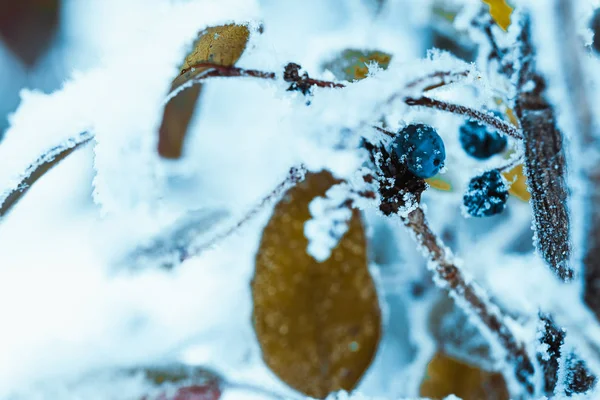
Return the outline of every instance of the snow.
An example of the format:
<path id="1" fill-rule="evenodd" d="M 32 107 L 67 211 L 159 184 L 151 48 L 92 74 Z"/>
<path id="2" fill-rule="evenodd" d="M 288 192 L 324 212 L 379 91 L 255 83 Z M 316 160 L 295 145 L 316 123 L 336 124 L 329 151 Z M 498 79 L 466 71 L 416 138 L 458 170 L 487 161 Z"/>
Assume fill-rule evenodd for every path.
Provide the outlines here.
<path id="1" fill-rule="evenodd" d="M 534 252 L 530 207 L 511 195 L 502 214 L 489 218 L 462 218 L 462 197 L 470 180 L 482 172 L 517 161 L 522 154 L 518 140 L 510 139 L 508 152 L 483 163 L 468 157 L 458 141 L 458 129 L 466 117 L 403 103 L 404 96 L 421 96 L 423 88 L 440 80 L 426 77 L 435 72 L 466 71 L 457 81 L 427 92 L 429 97 L 482 110 L 503 110 L 514 102 L 514 83 L 502 77 L 486 59 L 489 47 L 470 21 L 480 12 L 479 2 L 456 0 L 446 4 L 461 11 L 449 28 L 483 48 L 475 64 L 462 61 L 444 51 L 424 49 L 435 1 L 387 1 L 377 13 L 376 0 L 294 1 L 260 0 L 114 0 L 81 2 L 66 0 L 64 38 L 54 54 L 70 54 L 63 84 L 21 88 L 19 105 L 0 144 L 0 204 L 36 166 L 80 140 L 92 139 L 37 181 L 8 215 L 0 217 L 0 399 L 138 399 L 153 389 L 138 376 L 125 376 L 118 371 L 144 366 L 183 362 L 213 369 L 235 384 L 223 394 L 224 399 L 269 398 L 268 393 L 296 399 L 302 396 L 285 385 L 263 362 L 252 325 L 252 301 L 250 287 L 261 231 L 272 211 L 273 202 L 252 210 L 287 176 L 291 167 L 301 165 L 309 171 L 329 170 L 342 182 L 310 203 L 311 218 L 304 226 L 309 255 L 324 262 L 345 232 L 352 213 L 345 203 L 350 199 L 366 220 L 371 266 L 384 314 L 383 337 L 373 363 L 354 393 L 334 392 L 327 399 L 417 399 L 425 369 L 439 344 L 429 320 L 434 303 L 448 298 L 447 281 L 431 280 L 430 271 L 439 265 L 425 260 L 431 250 L 418 248 L 398 217 L 384 218 L 378 210 L 380 199 L 360 196 L 362 190 L 378 191 L 377 183 L 367 184 L 363 176 L 374 172 L 361 143 L 365 139 L 389 145 L 389 139 L 372 128 L 377 125 L 393 132 L 411 123 L 430 124 L 441 134 L 447 153 L 446 166 L 440 178 L 452 184 L 449 192 L 428 188 L 420 203 L 449 256 L 493 313 L 497 313 L 515 338 L 535 353 L 538 311 L 549 312 L 568 333 L 568 345 L 584 358 L 593 371 L 600 371 L 600 325 L 581 299 L 581 285 L 559 283 Z M 224 23 L 249 23 L 252 37 L 237 66 L 277 73 L 277 79 L 213 78 L 204 85 L 181 160 L 162 160 L 156 152 L 157 132 L 171 82 L 199 30 Z M 394 55 L 387 70 L 371 67 L 369 77 L 338 89 L 315 88 L 309 97 L 288 90 L 281 78 L 285 64 L 296 61 L 314 79 L 332 79 L 322 63 L 346 48 L 378 49 Z M 446 339 L 469 325 L 466 348 L 454 342 L 447 350 L 485 369 L 500 369 L 512 375 L 494 336 L 478 320 L 458 290 L 451 293 L 464 315 L 446 314 L 439 320 Z M 542 72 L 549 77 L 551 104 L 563 105 L 566 90 L 559 82 L 563 73 L 556 63 L 556 49 L 539 39 Z M 536 12 L 536 36 L 548 35 L 554 18 L 538 1 L 523 1 Z M 581 1 L 577 7 L 578 34 L 589 43 L 590 37 L 584 26 L 592 6 Z M 575 144 L 572 112 L 561 108 L 559 123 Z M 519 34 L 515 23 L 506 34 L 493 27 L 499 45 L 510 45 Z M 575 243 L 584 243 L 585 216 L 574 211 Z M 590 161 L 571 154 L 572 171 L 580 171 L 597 157 L 596 149 L 589 149 Z M 600 61 L 588 56 L 583 69 L 597 72 Z M 250 212 L 252 217 L 231 233 L 221 235 Z M 0 69 L 14 63 L 0 47 Z M 575 195 L 586 192 L 585 182 L 574 181 Z M 418 206 L 412 202 L 399 216 L 405 217 Z M 590 102 L 598 104 L 598 91 L 589 90 Z M 0 110 L 14 106 L 14 100 L 7 96 Z"/>

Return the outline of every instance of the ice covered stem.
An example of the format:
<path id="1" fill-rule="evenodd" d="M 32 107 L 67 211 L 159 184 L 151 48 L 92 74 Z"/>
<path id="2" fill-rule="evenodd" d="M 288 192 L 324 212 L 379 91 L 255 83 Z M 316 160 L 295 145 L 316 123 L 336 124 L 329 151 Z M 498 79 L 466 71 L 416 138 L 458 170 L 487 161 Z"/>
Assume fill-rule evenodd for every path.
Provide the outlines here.
<path id="1" fill-rule="evenodd" d="M 495 341 L 505 351 L 507 369 L 514 368 L 511 374 L 527 394 L 531 395 L 534 391 L 533 377 L 534 373 L 534 367 L 526 348 L 524 344 L 516 338 L 506 323 L 506 318 L 496 306 L 490 302 L 484 290 L 475 283 L 466 279 L 464 274 L 454 261 L 452 253 L 429 227 L 423 209 L 418 207 L 403 218 L 403 222 L 413 233 L 416 241 L 426 254 L 429 267 L 433 273 L 437 285 L 448 291 L 457 304 L 478 321 L 484 333 Z"/>
<path id="2" fill-rule="evenodd" d="M 6 216 L 12 208 L 16 205 L 35 182 L 74 151 L 91 141 L 93 137 L 92 133 L 85 131 L 76 136 L 64 141 L 49 149 L 40 156 L 32 163 L 31 163 L 23 173 L 14 179 L 14 183 L 12 186 L 0 193 L 0 219 Z"/>
<path id="3" fill-rule="evenodd" d="M 535 62 L 535 50 L 531 41 L 531 26 L 529 18 L 526 18 L 520 36 L 522 66 L 518 73 L 516 105 L 515 109 L 522 129 L 527 183 L 531 196 L 530 202 L 533 213 L 536 248 L 553 272 L 564 281 L 572 281 L 573 271 L 569 264 L 571 252 L 570 239 L 570 223 L 567 206 L 566 162 L 563 147 L 563 136 L 557 125 L 555 111 L 545 97 L 546 83 L 543 77 L 537 72 Z"/>
<path id="4" fill-rule="evenodd" d="M 257 215 L 269 204 L 283 195 L 287 190 L 304 180 L 307 170 L 302 164 L 291 168 L 287 176 L 269 193 L 264 197 L 231 226 L 217 234 L 204 243 L 198 244 L 188 249 L 182 257 L 181 261 L 197 256 L 206 250 L 213 247 L 220 242 L 236 232 Z"/>
<path id="5" fill-rule="evenodd" d="M 496 117 L 486 113 L 461 105 L 454 104 L 439 100 L 423 96 L 424 97 L 415 98 L 409 97 L 405 99 L 405 103 L 410 106 L 420 106 L 439 110 L 465 116 L 491 127 L 506 135 L 514 138 L 518 140 L 522 140 L 523 136 L 518 129 Z"/>
<path id="6" fill-rule="evenodd" d="M 565 348 L 565 344 L 566 330 L 558 326 L 554 321 L 551 315 L 540 313 L 539 342 L 545 346 L 538 348 L 537 358 L 543 373 L 543 394 L 549 397 L 562 394 L 555 391 L 564 391 L 569 397 L 575 393 L 585 393 L 593 389 L 596 383 L 596 378 L 590 371 L 585 362 L 578 357 L 572 349 Z"/>

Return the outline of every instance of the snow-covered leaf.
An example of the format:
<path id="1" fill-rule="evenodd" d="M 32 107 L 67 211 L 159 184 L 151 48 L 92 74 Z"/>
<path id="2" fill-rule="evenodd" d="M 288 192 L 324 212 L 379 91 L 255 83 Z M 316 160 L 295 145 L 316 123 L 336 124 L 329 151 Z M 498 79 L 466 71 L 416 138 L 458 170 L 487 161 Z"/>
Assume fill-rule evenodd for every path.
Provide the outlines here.
<path id="1" fill-rule="evenodd" d="M 228 66 L 235 64 L 245 49 L 249 36 L 249 31 L 247 27 L 242 25 L 225 25 L 206 29 L 201 33 L 192 50 L 186 57 L 182 66 L 182 74 L 173 81 L 172 89 L 178 87 L 182 78 L 187 78 L 187 75 L 197 74 L 206 69 L 193 67 L 202 63 L 210 63 Z M 184 142 L 189 125 L 193 117 L 201 91 L 201 86 L 197 84 L 190 87 L 185 88 L 169 101 L 165 107 L 162 121 L 159 131 L 159 138 L 158 151 L 161 156 L 167 158 L 179 158 L 182 154 Z"/>
<path id="2" fill-rule="evenodd" d="M 363 79 L 367 77 L 370 64 L 376 64 L 383 69 L 387 69 L 392 57 L 390 54 L 376 50 L 368 50 L 346 49 L 329 61 L 324 64 L 322 68 L 329 70 L 337 79 L 350 81 Z"/>
<path id="3" fill-rule="evenodd" d="M 494 20 L 503 30 L 507 30 L 511 22 L 511 17 L 513 9 L 507 2 L 506 0 L 481 0 L 485 3 L 489 5 L 489 12 Z"/>
<path id="4" fill-rule="evenodd" d="M 350 390 L 354 388 L 372 361 L 380 339 L 381 315 L 378 298 L 368 266 L 365 231 L 359 212 L 354 211 L 346 233 L 334 249 L 329 259 L 320 263 L 306 252 L 308 241 L 304 235 L 304 223 L 310 219 L 309 204 L 316 196 L 322 196 L 336 182 L 328 172 L 307 175 L 306 180 L 290 190 L 277 206 L 263 233 L 256 260 L 256 269 L 252 284 L 254 307 L 254 325 L 265 362 L 282 380 L 297 390 L 312 397 L 323 398 L 333 391 L 341 389 Z"/>

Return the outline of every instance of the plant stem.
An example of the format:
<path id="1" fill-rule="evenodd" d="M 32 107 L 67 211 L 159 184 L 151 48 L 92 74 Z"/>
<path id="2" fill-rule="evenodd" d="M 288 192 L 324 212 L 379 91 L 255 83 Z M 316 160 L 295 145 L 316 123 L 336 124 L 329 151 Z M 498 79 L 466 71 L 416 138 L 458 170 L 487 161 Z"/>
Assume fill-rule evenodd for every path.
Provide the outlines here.
<path id="1" fill-rule="evenodd" d="M 86 131 L 51 148 L 40 156 L 22 173 L 15 180 L 17 183 L 0 194 L 0 219 L 6 216 L 36 182 L 47 172 L 76 150 L 82 147 L 93 139 L 93 134 Z"/>
<path id="2" fill-rule="evenodd" d="M 436 284 L 448 292 L 465 312 L 478 320 L 485 333 L 501 346 L 505 350 L 507 365 L 514 369 L 513 374 L 514 378 L 524 389 L 527 394 L 531 395 L 534 391 L 532 380 L 534 373 L 534 367 L 524 344 L 516 338 L 506 323 L 506 319 L 498 308 L 489 301 L 484 289 L 480 287 L 474 282 L 467 280 L 462 270 L 454 262 L 452 253 L 429 227 L 423 210 L 419 207 L 403 219 L 404 224 L 411 230 L 417 243 L 427 254 L 429 269 L 433 272 Z"/>
<path id="3" fill-rule="evenodd" d="M 439 110 L 469 117 L 493 128 L 508 136 L 510 136 L 518 140 L 522 140 L 523 136 L 516 128 L 496 117 L 488 114 L 465 106 L 453 104 L 423 96 L 419 98 L 413 98 L 409 97 L 404 100 L 407 105 L 414 106 L 420 106 Z"/>
<path id="4" fill-rule="evenodd" d="M 280 183 L 268 194 L 263 198 L 254 206 L 240 219 L 233 225 L 222 232 L 214 236 L 206 242 L 198 245 L 192 246 L 183 254 L 181 261 L 197 256 L 207 249 L 211 248 L 237 231 L 244 225 L 252 219 L 270 203 L 281 196 L 287 190 L 299 182 L 303 180 L 307 171 L 305 167 L 301 165 L 296 167 L 291 168 L 286 178 Z"/>
<path id="5" fill-rule="evenodd" d="M 535 60 L 535 51 L 531 41 L 531 23 L 527 17 L 520 36 L 522 65 L 519 72 L 517 85 L 518 93 L 515 110 L 523 131 L 524 140 L 525 172 L 530 193 L 536 237 L 535 246 L 552 271 L 565 282 L 572 280 L 573 271 L 569 264 L 571 251 L 570 240 L 570 223 L 567 205 L 566 164 L 562 134 L 558 127 L 554 110 L 545 97 L 546 84 L 544 78 L 536 71 Z"/>

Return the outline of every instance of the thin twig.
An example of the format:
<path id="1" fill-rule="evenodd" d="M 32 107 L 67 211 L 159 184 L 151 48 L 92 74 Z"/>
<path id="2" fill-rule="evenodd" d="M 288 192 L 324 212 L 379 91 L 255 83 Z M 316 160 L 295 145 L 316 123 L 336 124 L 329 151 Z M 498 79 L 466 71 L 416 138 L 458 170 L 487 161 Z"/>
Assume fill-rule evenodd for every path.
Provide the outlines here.
<path id="1" fill-rule="evenodd" d="M 182 70 L 181 75 L 185 75 L 189 72 L 193 72 L 194 70 L 207 69 L 205 77 L 251 77 L 265 79 L 275 79 L 275 73 L 256 70 L 239 68 L 234 66 L 227 66 L 210 63 L 197 63 L 186 69 Z"/>
<path id="2" fill-rule="evenodd" d="M 420 106 L 439 110 L 469 117 L 491 127 L 508 136 L 510 136 L 518 140 L 523 140 L 523 135 L 515 127 L 492 115 L 461 105 L 453 104 L 423 96 L 424 97 L 416 98 L 409 97 L 404 100 L 407 105 L 412 106 Z"/>
<path id="3" fill-rule="evenodd" d="M 347 86 L 345 84 L 328 81 L 314 79 L 309 77 L 308 73 L 300 74 L 301 65 L 294 63 L 288 63 L 285 68 L 283 76 L 284 81 L 292 83 L 291 89 L 298 89 L 305 93 L 313 86 L 325 88 L 343 88 Z"/>
<path id="4" fill-rule="evenodd" d="M 380 127 L 374 126 L 373 127 L 373 128 L 386 135 L 390 137 L 395 137 L 396 135 L 396 134 Z"/>
<path id="5" fill-rule="evenodd" d="M 430 83 L 420 89 L 425 92 L 453 83 L 457 82 L 461 78 L 467 77 L 469 75 L 469 71 L 437 71 L 432 73 L 414 80 L 405 85 L 405 89 L 412 89 L 416 88 L 420 85 L 432 80 L 439 78 L 441 82 L 434 83 Z"/>
<path id="6" fill-rule="evenodd" d="M 93 134 L 86 131 L 55 146 L 46 151 L 31 164 L 27 168 L 22 174 L 15 179 L 16 184 L 11 187 L 0 194 L 0 218 L 5 217 L 10 211 L 22 198 L 35 183 L 47 172 L 76 150 L 82 147 L 89 142 L 93 138 Z"/>
<path id="7" fill-rule="evenodd" d="M 449 292 L 456 302 L 470 315 L 477 319 L 486 330 L 489 335 L 506 351 L 507 364 L 514 367 L 514 377 L 524 388 L 528 394 L 532 394 L 534 390 L 532 379 L 534 372 L 534 368 L 524 344 L 516 338 L 510 328 L 505 324 L 505 318 L 497 307 L 489 301 L 484 290 L 475 283 L 466 279 L 462 271 L 453 260 L 452 254 L 430 228 L 426 220 L 423 210 L 419 207 L 403 219 L 404 224 L 412 231 L 417 242 L 426 253 L 429 260 L 429 268 L 434 273 L 436 284 Z"/>
<path id="8" fill-rule="evenodd" d="M 65 142 L 52 148 L 41 156 L 17 178 L 18 183 L 0 196 L 0 218 L 4 216 L 24 194 L 32 184 L 53 166 L 93 138 L 93 133 L 85 132 L 78 136 L 69 139 Z M 221 77 L 247 77 L 271 80 L 276 79 L 276 73 L 208 63 L 200 63 L 183 72 L 175 81 L 170 92 L 165 99 L 165 103 L 175 96 L 182 90 L 190 85 L 201 82 L 208 78 Z M 423 97 L 422 100 L 409 98 L 404 100 L 407 104 L 428 107 L 468 116 L 493 127 L 508 135 L 519 138 L 519 132 L 509 125 L 496 118 L 467 107 L 445 103 L 441 101 Z M 285 74 L 285 80 L 304 88 L 314 86 L 329 88 L 344 88 L 345 84 L 314 79 L 305 74 L 300 76 L 295 64 L 288 64 L 292 66 Z M 442 78 L 442 82 L 429 84 L 422 90 L 429 90 L 451 82 L 455 79 L 467 75 L 467 71 L 439 71 L 411 81 L 407 87 L 414 87 L 428 80 Z"/>
<path id="9" fill-rule="evenodd" d="M 521 164 L 522 164 L 524 159 L 522 155 L 510 159 L 506 164 L 505 164 L 495 168 L 494 169 L 500 172 L 504 172 L 509 171 Z"/>
<path id="10" fill-rule="evenodd" d="M 239 220 L 233 225 L 222 232 L 214 236 L 206 242 L 192 247 L 184 254 L 181 261 L 197 256 L 206 250 L 211 248 L 237 231 L 264 209 L 266 205 L 281 197 L 282 194 L 291 187 L 303 180 L 307 171 L 305 167 L 301 165 L 290 169 L 288 176 L 280 183 L 267 195 L 254 206 Z"/>

